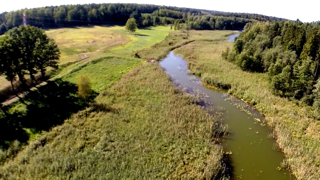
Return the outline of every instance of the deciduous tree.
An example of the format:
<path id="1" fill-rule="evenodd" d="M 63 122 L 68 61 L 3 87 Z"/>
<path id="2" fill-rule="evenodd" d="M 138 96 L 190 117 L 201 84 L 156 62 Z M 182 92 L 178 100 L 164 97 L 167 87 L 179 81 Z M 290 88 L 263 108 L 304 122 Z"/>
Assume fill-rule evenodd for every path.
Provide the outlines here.
<path id="1" fill-rule="evenodd" d="M 125 26 L 126 30 L 127 30 L 132 33 L 134 33 L 136 31 L 137 27 L 136 20 L 133 18 L 129 18 L 127 21 Z"/>
<path id="2" fill-rule="evenodd" d="M 92 92 L 91 84 L 90 79 L 85 75 L 83 75 L 79 77 L 78 82 L 78 93 L 79 97 L 80 97 L 86 101 L 87 101 L 87 99 L 91 96 Z"/>

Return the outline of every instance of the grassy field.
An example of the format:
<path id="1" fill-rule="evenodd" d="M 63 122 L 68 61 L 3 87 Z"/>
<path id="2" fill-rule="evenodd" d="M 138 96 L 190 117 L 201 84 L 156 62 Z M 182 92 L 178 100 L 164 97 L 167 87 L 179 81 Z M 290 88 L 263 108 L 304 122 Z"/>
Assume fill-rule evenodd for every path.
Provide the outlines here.
<path id="1" fill-rule="evenodd" d="M 95 59 L 100 56 L 101 56 L 104 51 L 113 47 L 128 43 L 131 40 L 126 35 L 118 33 L 113 33 L 111 29 L 120 28 L 116 26 L 114 27 L 106 27 L 94 26 L 92 27 L 66 28 L 56 29 L 47 31 L 48 36 L 55 40 L 61 52 L 61 56 L 60 63 L 79 61 L 84 59 L 87 55 L 88 59 Z"/>
<path id="2" fill-rule="evenodd" d="M 266 74 L 252 73 L 242 71 L 239 67 L 222 59 L 221 54 L 227 47 L 232 48 L 232 43 L 225 41 L 220 42 L 216 41 L 209 42 L 209 41 L 198 40 L 180 48 L 175 50 L 175 52 L 182 55 L 188 62 L 189 68 L 196 74 L 200 76 L 203 82 L 213 86 L 228 87 L 232 87 L 227 91 L 231 94 L 242 99 L 256 108 L 266 116 L 266 121 L 274 130 L 273 137 L 277 139 L 277 142 L 285 154 L 287 158 L 283 163 L 283 167 L 289 167 L 298 179 L 320 179 L 320 122 L 316 119 L 316 115 L 311 107 L 300 106 L 295 103 L 286 99 L 275 96 L 270 92 L 268 79 Z M 211 38 L 214 36 L 221 36 L 212 32 L 206 35 Z"/>
<path id="3" fill-rule="evenodd" d="M 223 151 L 221 146 L 213 136 L 218 129 L 212 128 L 216 121 L 199 106 L 195 104 L 195 98 L 184 94 L 174 87 L 169 78 L 157 64 L 148 63 L 140 59 L 131 57 L 133 52 L 140 49 L 158 51 L 160 41 L 167 36 L 170 27 L 158 27 L 150 29 L 139 30 L 137 36 L 126 34 L 123 27 L 111 27 L 107 32 L 116 34 L 121 33 L 131 41 L 126 45 L 104 49 L 103 57 L 97 52 L 92 51 L 91 56 L 97 59 L 77 62 L 70 60 L 55 74 L 56 78 L 51 82 L 30 93 L 25 97 L 26 105 L 19 102 L 13 103 L 10 112 L 19 112 L 12 115 L 21 126 L 10 134 L 21 134 L 21 141 L 12 141 L 8 150 L 0 150 L 0 179 L 190 179 L 223 179 L 225 174 L 225 166 L 222 161 Z M 86 75 L 91 79 L 93 90 L 99 95 L 90 101 L 88 105 L 76 95 L 77 89 L 75 83 L 80 75 Z M 85 28 L 78 28 L 74 30 L 81 32 L 86 33 Z M 58 31 L 73 33 L 59 29 L 51 32 Z M 87 31 L 91 33 L 97 27 L 95 27 Z M 182 42 L 176 40 L 175 46 Z M 78 45 L 70 39 L 71 44 Z M 172 47 L 162 49 L 166 51 Z M 69 55 L 67 50 L 65 58 Z M 158 46 L 152 44 L 158 42 Z M 64 47 L 68 46 L 66 41 Z"/>
<path id="4" fill-rule="evenodd" d="M 119 26 L 104 27 L 102 26 L 95 26 L 91 27 L 68 28 L 56 29 L 47 31 L 48 36 L 54 39 L 62 53 L 60 61 L 61 64 L 68 62 L 72 62 L 84 60 L 86 61 L 96 59 L 110 54 L 115 55 L 126 56 L 130 56 L 133 51 L 146 47 L 147 47 L 164 39 L 169 32 L 171 28 L 165 26 L 153 27 L 149 29 L 143 29 L 137 30 L 135 34 L 131 34 L 126 31 L 123 27 Z"/>
<path id="5" fill-rule="evenodd" d="M 182 94 L 176 89 L 162 69 L 157 64 L 146 64 L 133 70 L 126 75 L 118 82 L 106 90 L 101 92 L 92 105 L 86 109 L 75 114 L 62 125 L 54 128 L 49 132 L 42 135 L 20 152 L 17 157 L 0 168 L 0 179 L 182 179 L 210 179 L 222 173 L 224 169 L 220 161 L 223 155 L 222 147 L 216 143 L 212 135 L 215 130 L 211 128 L 215 120 L 207 114 L 200 106 L 194 105 L 192 99 Z"/>
<path id="6" fill-rule="evenodd" d="M 151 46 L 151 45 L 161 41 L 167 36 L 170 31 L 170 27 L 164 26 L 152 27 L 148 29 L 138 29 L 135 34 L 131 34 L 124 29 L 124 27 L 118 26 L 93 26 L 91 27 L 85 27 L 67 28 L 55 29 L 46 31 L 49 37 L 53 38 L 56 42 L 61 52 L 60 65 L 65 65 L 69 63 L 69 65 L 62 68 L 56 76 L 60 78 L 82 65 L 90 61 L 107 56 L 111 56 L 130 57 L 134 51 Z M 0 90 L 10 86 L 10 83 L 4 77 L 0 76 Z"/>
<path id="7" fill-rule="evenodd" d="M 142 61 L 138 59 L 127 57 L 129 58 L 115 57 L 110 56 L 110 57 L 101 58 L 90 62 L 78 67 L 73 69 L 73 71 L 62 77 L 63 80 L 68 81 L 75 84 L 77 83 L 78 79 L 81 75 L 86 75 L 91 81 L 92 85 L 92 89 L 97 92 L 99 92 L 105 89 L 119 80 L 121 76 L 122 76 L 138 65 L 142 63 Z"/>

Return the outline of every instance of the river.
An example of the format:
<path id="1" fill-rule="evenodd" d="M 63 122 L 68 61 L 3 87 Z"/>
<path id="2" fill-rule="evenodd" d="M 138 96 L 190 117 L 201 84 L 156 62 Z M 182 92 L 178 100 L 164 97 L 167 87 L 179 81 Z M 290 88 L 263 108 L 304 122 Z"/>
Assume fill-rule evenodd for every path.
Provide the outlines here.
<path id="1" fill-rule="evenodd" d="M 278 150 L 274 139 L 269 138 L 273 131 L 263 124 L 264 118 L 257 111 L 238 99 L 228 96 L 227 93 L 215 91 L 202 86 L 201 79 L 193 75 L 189 70 L 187 66 L 187 61 L 171 52 L 159 64 L 170 76 L 172 81 L 178 88 L 187 92 L 198 96 L 201 100 L 201 105 L 205 107 L 212 112 L 221 123 L 228 125 L 228 131 L 230 132 L 224 139 L 223 144 L 224 150 L 227 154 L 230 167 L 232 173 L 229 175 L 236 180 L 240 179 L 251 180 L 289 180 L 294 179 L 288 171 L 284 170 L 279 170 L 280 165 L 284 158 L 283 153 Z"/>

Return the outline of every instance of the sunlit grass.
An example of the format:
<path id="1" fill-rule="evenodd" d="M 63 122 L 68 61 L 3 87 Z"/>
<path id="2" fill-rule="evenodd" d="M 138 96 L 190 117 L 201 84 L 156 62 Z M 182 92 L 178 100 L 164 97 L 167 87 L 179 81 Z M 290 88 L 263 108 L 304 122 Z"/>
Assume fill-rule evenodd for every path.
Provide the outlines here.
<path id="1" fill-rule="evenodd" d="M 149 49 L 150 54 L 159 58 L 170 49 L 184 45 L 193 41 L 192 39 L 183 39 L 183 36 L 177 36 L 172 45 L 168 47 L 167 44 L 170 39 L 160 42 L 168 35 L 169 27 L 158 27 L 137 31 L 137 35 L 130 34 L 121 27 L 113 26 L 107 33 L 121 34 L 131 39 L 127 44 L 105 49 L 97 54 L 96 59 L 77 62 L 65 67 L 55 75 L 75 84 L 79 75 L 87 75 L 91 80 L 93 89 L 100 94 L 87 108 L 74 114 L 61 125 L 54 127 L 49 132 L 33 133 L 30 129 L 26 129 L 32 140 L 12 161 L 10 160 L 0 168 L 0 178 L 7 179 L 218 179 L 224 175 L 223 152 L 221 145 L 217 143 L 213 135 L 217 129 L 212 128 L 216 121 L 199 106 L 195 105 L 192 97 L 183 95 L 171 82 L 169 77 L 165 73 L 157 64 L 150 64 L 131 57 L 133 51 L 140 52 L 146 59 Z M 61 39 L 61 46 L 70 47 L 67 43 L 76 44 L 86 43 L 84 39 L 80 39 L 75 42 L 70 37 L 69 41 Z M 25 111 L 24 106 L 17 102 L 15 109 Z M 222 34 L 219 38 L 225 39 L 225 33 L 221 31 L 216 31 Z M 182 32 L 173 32 L 169 37 L 180 34 Z M 53 30 L 52 34 L 58 33 L 60 30 Z M 66 102 L 59 102 L 63 108 Z M 13 146 L 10 150 L 20 148 L 17 146 Z M 205 35 L 210 32 L 202 31 Z M 89 34 L 86 38 L 93 38 Z M 73 51 L 66 51 L 72 55 Z M 208 39 L 214 41 L 214 37 Z M 193 36 L 204 36 L 198 34 Z M 144 48 L 143 52 L 138 50 Z M 158 45 L 152 46 L 155 42 Z"/>
<path id="2" fill-rule="evenodd" d="M 149 29 L 140 29 L 136 31 L 136 32 L 132 34 L 127 31 L 122 27 L 117 29 L 112 29 L 112 32 L 126 35 L 130 38 L 131 42 L 125 45 L 117 47 L 111 49 L 110 53 L 113 54 L 118 55 L 122 55 L 131 56 L 133 52 L 138 50 L 144 48 L 148 47 L 163 40 L 169 33 L 170 31 L 170 27 L 168 26 L 160 26 L 156 27 L 152 27 Z"/>
<path id="3" fill-rule="evenodd" d="M 87 63 L 85 66 L 75 69 L 71 72 L 65 76 L 63 76 L 63 80 L 69 81 L 76 84 L 78 80 L 78 78 L 82 75 L 86 75 L 90 80 L 92 84 L 92 89 L 97 92 L 100 92 L 119 80 L 121 76 L 122 76 L 138 65 L 141 64 L 141 60 L 132 58 L 109 57 L 108 57 Z"/>
<path id="4" fill-rule="evenodd" d="M 101 92 L 92 106 L 74 115 L 62 125 L 54 128 L 49 132 L 42 135 L 23 150 L 15 159 L 0 168 L 0 177 L 6 179 L 101 179 L 207 179 L 216 178 L 224 169 L 221 163 L 223 152 L 221 146 L 214 143 L 212 124 L 216 121 L 199 106 L 192 104 L 190 97 L 185 96 L 176 89 L 162 69 L 156 64 L 145 64 L 133 70 L 111 87 Z M 19 171 L 15 171 L 18 166 Z"/>
<path id="5" fill-rule="evenodd" d="M 112 29 L 119 29 L 118 26 L 107 27 L 97 26 L 89 27 L 67 28 L 57 29 L 46 31 L 49 37 L 53 38 L 57 44 L 61 52 L 61 57 L 60 62 L 61 64 L 69 62 L 79 61 L 86 58 L 90 60 L 95 59 L 101 57 L 102 53 L 108 49 L 116 46 L 120 46 L 129 42 L 130 42 L 130 38 L 123 34 L 119 33 L 114 33 Z"/>

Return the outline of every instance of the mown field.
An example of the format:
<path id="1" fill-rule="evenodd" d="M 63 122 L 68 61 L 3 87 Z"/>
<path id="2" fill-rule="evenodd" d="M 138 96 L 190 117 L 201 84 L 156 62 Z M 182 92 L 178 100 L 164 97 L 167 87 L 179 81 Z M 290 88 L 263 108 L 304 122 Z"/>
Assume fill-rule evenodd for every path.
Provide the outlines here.
<path id="1" fill-rule="evenodd" d="M 218 129 L 212 128 L 216 121 L 201 108 L 193 97 L 187 96 L 174 87 L 169 78 L 157 64 L 148 63 L 142 59 L 132 57 L 132 53 L 148 50 L 159 51 L 157 48 L 169 33 L 169 27 L 156 27 L 151 29 L 139 30 L 137 36 L 125 32 L 123 27 L 94 27 L 94 29 L 77 28 L 74 33 L 60 29 L 50 32 L 52 36 L 58 36 L 57 30 L 66 36 L 78 33 L 84 37 L 93 37 L 91 33 L 96 28 L 100 31 L 105 28 L 107 34 L 112 32 L 115 37 L 131 40 L 127 44 L 109 48 L 106 42 L 95 41 L 102 47 L 104 53 L 102 57 L 97 48 L 93 46 L 90 57 L 95 59 L 76 62 L 76 56 L 70 48 L 76 50 L 88 47 L 82 47 L 81 42 L 85 44 L 86 40 L 82 39 L 78 42 L 68 39 L 57 40 L 65 53 L 62 57 L 64 62 L 71 62 L 55 74 L 55 78 L 24 97 L 26 104 L 18 102 L 11 104 L 9 111 L 19 126 L 9 134 L 21 141 L 16 141 L 12 138 L 6 141 L 8 148 L 0 150 L 0 179 L 182 179 L 207 179 L 224 178 L 225 172 L 225 166 L 222 161 L 223 151 L 221 146 L 213 135 Z M 77 96 L 77 87 L 75 83 L 80 75 L 85 75 L 90 78 L 94 92 L 88 104 Z M 167 37 L 174 36 L 181 32 L 173 32 Z M 180 45 L 178 39 L 173 45 Z M 167 51 L 172 48 L 168 46 L 163 51 Z"/>
<path id="2" fill-rule="evenodd" d="M 270 91 L 268 79 L 266 74 L 245 72 L 235 65 L 222 59 L 221 54 L 227 47 L 232 48 L 232 43 L 225 41 L 210 41 L 199 40 L 175 50 L 175 52 L 182 55 L 188 62 L 188 66 L 196 75 L 201 76 L 202 81 L 206 84 L 213 86 L 224 87 L 232 87 L 227 91 L 231 94 L 242 99 L 256 108 L 266 116 L 266 121 L 274 130 L 273 137 L 277 139 L 277 142 L 287 158 L 281 166 L 290 168 L 293 174 L 299 179 L 320 179 L 320 124 L 314 111 L 311 107 L 300 106 L 295 103 L 287 99 L 274 96 Z M 215 36 L 215 32 L 211 32 L 207 34 L 210 37 Z"/>

